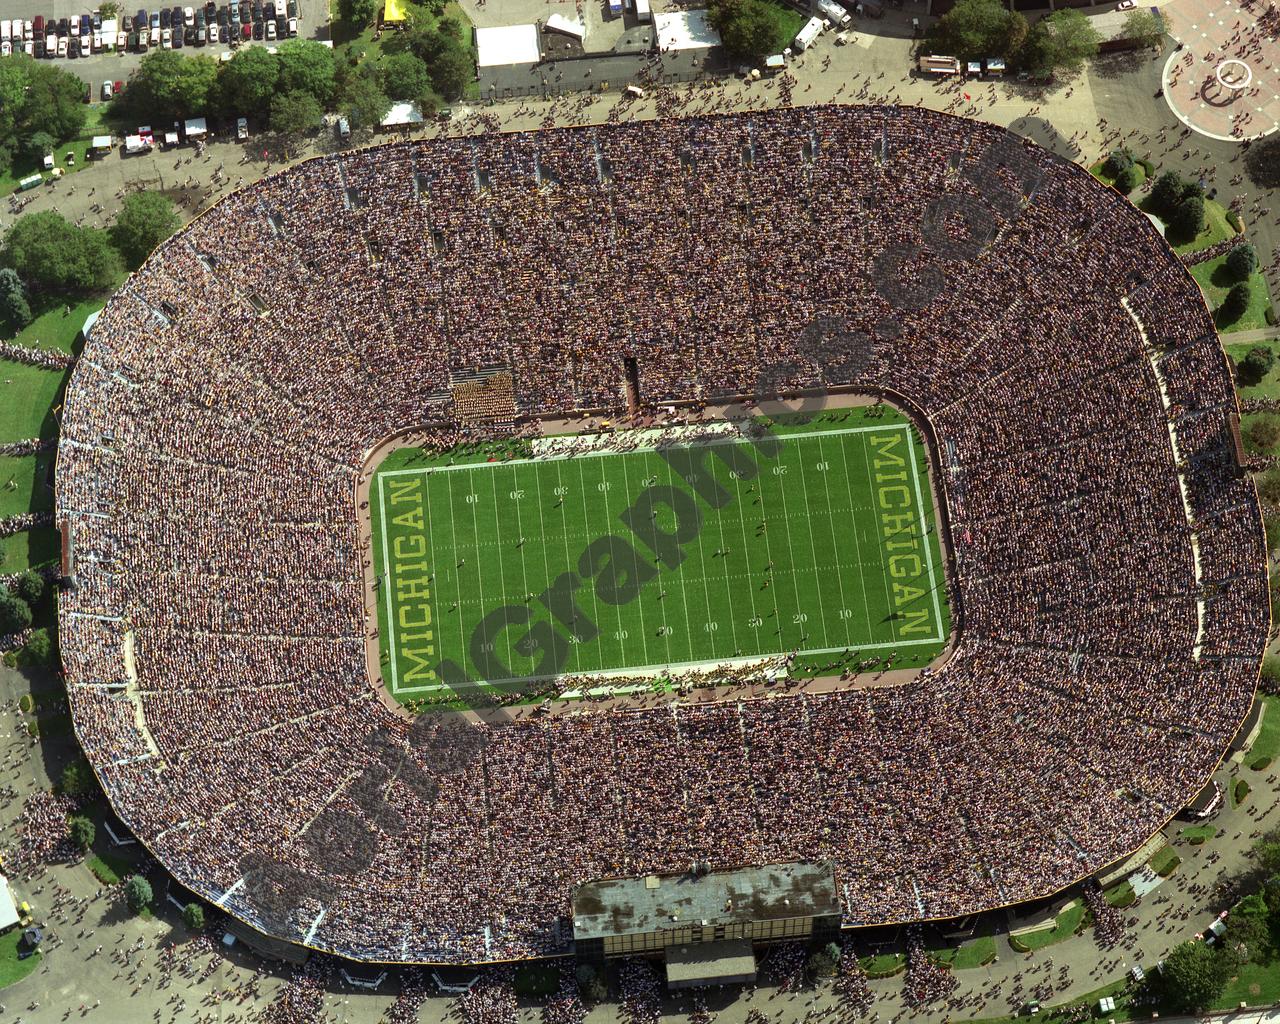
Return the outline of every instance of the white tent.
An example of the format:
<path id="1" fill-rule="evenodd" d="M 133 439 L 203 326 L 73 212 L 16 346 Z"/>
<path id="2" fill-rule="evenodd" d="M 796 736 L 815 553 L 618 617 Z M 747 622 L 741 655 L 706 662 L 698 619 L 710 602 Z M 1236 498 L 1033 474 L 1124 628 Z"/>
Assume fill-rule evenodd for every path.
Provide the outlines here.
<path id="1" fill-rule="evenodd" d="M 710 22 L 708 13 L 704 8 L 686 11 L 655 13 L 653 17 L 659 49 L 663 51 L 708 48 L 721 45 L 721 37 Z"/>
<path id="2" fill-rule="evenodd" d="M 571 36 L 580 40 L 584 40 L 586 31 L 582 22 L 576 19 L 572 20 L 561 14 L 555 13 L 548 17 L 545 24 L 546 29 L 556 31 Z"/>
<path id="3" fill-rule="evenodd" d="M 479 28 L 475 29 L 478 55 L 478 67 L 485 67 L 537 63 L 540 58 L 540 50 L 537 26 L 532 24 Z"/>
<path id="4" fill-rule="evenodd" d="M 387 114 L 381 122 L 381 127 L 390 128 L 422 123 L 424 119 L 419 108 L 415 104 L 408 102 L 400 102 L 392 105 Z"/>
<path id="5" fill-rule="evenodd" d="M 188 139 L 197 138 L 201 138 L 207 135 L 207 123 L 205 117 L 188 119 L 185 123 L 185 134 Z"/>
<path id="6" fill-rule="evenodd" d="M 0 875 L 0 934 L 19 923 L 18 909 L 7 879 L 4 875 Z"/>

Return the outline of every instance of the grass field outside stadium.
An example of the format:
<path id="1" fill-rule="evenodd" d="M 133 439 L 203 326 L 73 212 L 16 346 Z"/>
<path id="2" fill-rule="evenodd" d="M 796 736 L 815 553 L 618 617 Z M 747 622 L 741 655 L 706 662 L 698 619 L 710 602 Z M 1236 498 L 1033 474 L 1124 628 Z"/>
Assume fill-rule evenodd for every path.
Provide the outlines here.
<path id="1" fill-rule="evenodd" d="M 450 695 L 437 672 L 442 660 L 451 659 L 473 680 L 497 683 L 534 681 L 554 676 L 665 676 L 683 670 L 744 663 L 794 652 L 793 675 L 843 659 L 915 668 L 933 660 L 945 646 L 950 624 L 925 446 L 912 423 L 894 409 L 881 405 L 830 411 L 768 427 L 775 442 L 761 445 L 727 423 L 714 424 L 671 447 L 669 432 L 555 437 L 443 452 L 401 447 L 377 468 L 370 493 L 383 679 L 392 695 L 407 704 Z"/>

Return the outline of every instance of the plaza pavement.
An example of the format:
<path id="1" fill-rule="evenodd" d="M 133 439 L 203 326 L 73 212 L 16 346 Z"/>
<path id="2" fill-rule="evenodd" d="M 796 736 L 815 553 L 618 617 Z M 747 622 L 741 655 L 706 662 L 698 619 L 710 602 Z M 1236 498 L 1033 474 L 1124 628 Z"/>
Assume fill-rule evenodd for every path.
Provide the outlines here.
<path id="1" fill-rule="evenodd" d="M 934 84 L 909 75 L 909 32 L 892 14 L 876 27 L 890 34 L 874 37 L 858 33 L 852 45 L 837 48 L 827 39 L 795 64 L 793 103 L 890 101 L 922 104 L 1006 125 L 1072 158 L 1091 162 L 1120 139 L 1162 165 L 1204 175 L 1226 201 L 1237 192 L 1240 146 L 1196 137 L 1185 142 L 1182 127 L 1155 93 L 1164 59 L 1150 54 L 1105 59 L 1073 81 L 1047 91 L 1015 82 Z M 85 866 L 54 866 L 31 884 L 15 878 L 16 890 L 45 918 L 55 882 L 75 898 L 88 898 L 82 921 L 61 914 L 48 922 L 56 935 L 38 972 L 0 994 L 0 1021 L 210 1022 L 254 1020 L 280 986 L 277 968 L 236 952 L 204 951 L 192 956 L 204 980 L 177 976 L 164 988 L 158 947 L 187 940 L 185 931 L 163 904 L 155 921 L 133 919 L 108 901 Z M 1217 823 L 1227 837 L 1200 847 L 1178 846 L 1183 862 L 1174 877 L 1130 911 L 1129 943 L 1117 952 L 1101 953 L 1088 933 L 1026 957 L 1014 953 L 1003 934 L 997 941 L 999 960 L 988 967 L 958 972 L 960 1006 L 936 1006 L 909 1014 L 901 1001 L 901 977 L 871 983 L 877 998 L 869 1019 L 927 1021 L 963 1020 L 1011 1012 L 1039 986 L 1052 1002 L 1080 995 L 1120 976 L 1135 962 L 1149 963 L 1200 929 L 1223 907 L 1212 889 L 1224 875 L 1243 869 L 1250 832 L 1279 825 L 1276 777 L 1233 767 L 1249 776 L 1253 792 L 1243 809 L 1225 809 Z M 85 224 L 109 224 L 121 192 L 134 187 L 157 188 L 186 201 L 185 216 L 283 163 L 279 151 L 262 160 L 262 139 L 252 139 L 247 147 L 215 141 L 199 159 L 189 149 L 125 159 L 117 155 L 34 194 L 27 210 L 54 209 Z M 32 683 L 20 673 L 0 667 L 0 785 L 15 785 L 21 797 L 4 805 L 2 843 L 10 843 L 22 796 L 47 786 L 71 748 L 70 737 L 51 737 L 33 745 L 22 732 L 13 708 Z M 533 129 L 543 123 L 599 123 L 610 116 L 653 117 L 655 96 L 622 105 L 617 94 L 593 98 L 571 97 L 552 104 L 532 101 L 486 109 L 505 128 Z M 707 1002 L 725 1024 L 739 1024 L 753 1007 L 780 1021 L 820 1019 L 834 1010 L 827 992 L 782 995 L 763 986 L 736 995 L 711 993 Z M 682 113 L 761 108 L 778 103 L 778 83 L 731 81 L 723 85 L 675 92 Z M 381 1020 L 395 993 L 391 983 L 375 996 L 336 987 L 325 997 L 324 1010 L 330 1020 L 367 1022 Z M 1252 216 L 1248 204 L 1269 208 L 1271 195 L 1249 193 L 1244 212 L 1264 265 L 1273 260 L 1277 243 L 1275 215 Z M 452 1001 L 434 997 L 422 1008 L 421 1021 L 445 1021 Z M 333 136 L 325 135 L 292 154 L 295 159 L 332 148 Z M 432 127 L 427 132 L 476 130 L 480 122 L 464 115 L 445 129 Z M 617 1019 L 617 1005 L 609 1002 L 591 1013 L 593 1024 Z M 213 992 L 243 991 L 256 983 L 257 999 L 214 998 Z M 143 948 L 125 965 L 110 955 L 141 940 Z M 674 1019 L 683 1019 L 691 1005 L 675 999 L 669 1007 Z M 0 229 L 12 223 L 12 214 L 3 214 Z M 522 1015 L 536 1021 L 536 1009 Z"/>

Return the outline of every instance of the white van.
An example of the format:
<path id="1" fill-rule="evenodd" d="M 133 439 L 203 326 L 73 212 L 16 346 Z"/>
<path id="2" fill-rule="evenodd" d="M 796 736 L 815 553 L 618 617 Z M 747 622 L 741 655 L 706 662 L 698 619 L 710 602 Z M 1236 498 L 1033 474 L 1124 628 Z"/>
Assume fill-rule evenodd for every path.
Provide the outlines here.
<path id="1" fill-rule="evenodd" d="M 852 22 L 852 18 L 844 7 L 833 0 L 817 0 L 817 11 L 834 26 L 841 29 L 849 27 Z"/>
<path id="2" fill-rule="evenodd" d="M 805 24 L 795 38 L 794 44 L 797 50 L 804 51 L 820 36 L 824 28 L 823 18 L 813 17 Z"/>

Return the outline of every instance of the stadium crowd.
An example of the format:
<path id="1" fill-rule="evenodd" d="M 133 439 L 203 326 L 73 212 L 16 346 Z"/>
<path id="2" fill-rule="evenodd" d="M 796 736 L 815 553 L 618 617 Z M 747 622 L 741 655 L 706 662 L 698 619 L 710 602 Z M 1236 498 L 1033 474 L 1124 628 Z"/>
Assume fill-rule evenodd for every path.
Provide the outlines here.
<path id="1" fill-rule="evenodd" d="M 57 474 L 57 511 L 73 580 L 59 604 L 61 650 L 76 731 L 118 814 L 183 883 L 244 918 L 263 919 L 241 869 L 247 853 L 262 852 L 318 877 L 274 931 L 317 947 L 380 960 L 470 961 L 563 951 L 572 889 L 587 878 L 806 859 L 834 860 L 849 925 L 951 917 L 1051 893 L 1134 850 L 1202 786 L 1249 707 L 1269 616 L 1256 492 L 1233 463 L 1231 378 L 1210 317 L 1188 272 L 1138 211 L 1081 169 L 1019 140 L 992 166 L 1001 128 L 909 107 L 817 108 L 397 144 L 310 161 L 237 192 L 170 240 L 118 291 L 97 322 L 67 391 Z M 646 408 L 822 381 L 803 329 L 820 317 L 841 317 L 870 347 L 849 375 L 837 359 L 826 380 L 897 397 L 930 426 L 953 546 L 951 590 L 964 624 L 946 667 L 901 687 L 539 716 L 498 728 L 477 724 L 477 755 L 440 774 L 410 739 L 411 723 L 378 701 L 365 668 L 366 604 L 354 485 L 378 440 L 417 423 L 472 437 L 450 399 L 456 387 L 501 368 L 520 418 L 620 407 L 629 386 Z M 311 831 L 343 814 L 368 861 L 320 865 Z M 354 783 L 386 759 L 388 745 L 404 760 L 380 791 L 392 815 L 375 823 Z M 944 194 L 982 205 L 993 229 L 974 240 L 958 212 L 935 218 L 930 205 Z M 623 999 L 635 1021 L 649 1019 L 641 978 Z M 918 287 L 938 275 L 945 286 L 918 304 Z M 412 784 L 415 770 L 438 778 L 431 794 Z"/>

